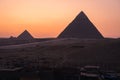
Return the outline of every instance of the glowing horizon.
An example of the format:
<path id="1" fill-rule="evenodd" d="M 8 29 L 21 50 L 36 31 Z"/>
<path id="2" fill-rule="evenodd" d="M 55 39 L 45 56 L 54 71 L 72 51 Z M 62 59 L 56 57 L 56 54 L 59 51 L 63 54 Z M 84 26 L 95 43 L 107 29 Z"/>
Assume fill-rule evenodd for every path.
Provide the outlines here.
<path id="1" fill-rule="evenodd" d="M 54 0 L 42 0 L 44 1 L 38 0 L 0 0 L 0 29 L 0 37 L 8 37 L 13 36 L 17 37 L 20 34 L 26 29 L 27 30 L 35 37 L 43 38 L 50 37 L 57 37 L 72 20 L 83 10 L 90 20 L 102 34 L 105 37 L 109 37 L 116 38 L 120 37 L 120 14 L 119 16 L 120 10 L 119 11 L 120 5 L 120 0 L 91 0 L 93 1 L 85 0 L 72 0 L 66 1 L 62 0 L 58 1 Z"/>

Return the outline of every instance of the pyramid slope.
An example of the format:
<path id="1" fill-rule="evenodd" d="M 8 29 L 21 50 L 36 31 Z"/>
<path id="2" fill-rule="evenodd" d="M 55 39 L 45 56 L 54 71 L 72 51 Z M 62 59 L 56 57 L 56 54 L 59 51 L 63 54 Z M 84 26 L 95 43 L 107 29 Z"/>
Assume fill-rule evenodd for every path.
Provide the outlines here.
<path id="1" fill-rule="evenodd" d="M 24 40 L 30 40 L 34 39 L 30 33 L 26 30 L 18 36 L 17 39 Z"/>
<path id="2" fill-rule="evenodd" d="M 59 38 L 75 38 L 90 39 L 99 39 L 103 38 L 103 37 L 99 31 L 97 29 L 88 18 L 85 14 L 84 12 L 80 12 L 80 14 L 69 24 L 66 28 L 58 37 Z"/>

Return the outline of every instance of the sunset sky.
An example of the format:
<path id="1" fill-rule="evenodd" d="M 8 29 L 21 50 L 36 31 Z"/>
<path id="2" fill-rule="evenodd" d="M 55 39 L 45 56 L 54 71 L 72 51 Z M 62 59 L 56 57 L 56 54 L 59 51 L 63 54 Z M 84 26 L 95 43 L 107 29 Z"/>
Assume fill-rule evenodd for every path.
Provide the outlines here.
<path id="1" fill-rule="evenodd" d="M 40 38 L 53 37 L 57 37 L 61 31 L 63 31 L 66 26 L 81 12 L 79 11 L 84 11 L 91 21 L 103 35 L 105 37 L 111 37 L 116 38 L 120 37 L 120 0 L 0 0 L 0 37 L 7 37 L 14 36 L 16 37 L 22 32 L 26 29 L 35 37 Z"/>

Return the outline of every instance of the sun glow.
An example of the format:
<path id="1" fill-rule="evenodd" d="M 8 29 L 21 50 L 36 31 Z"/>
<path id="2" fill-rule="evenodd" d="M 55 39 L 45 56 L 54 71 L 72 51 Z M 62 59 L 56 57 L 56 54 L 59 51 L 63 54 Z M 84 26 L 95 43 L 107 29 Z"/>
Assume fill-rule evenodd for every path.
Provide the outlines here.
<path id="1" fill-rule="evenodd" d="M 14 0 L 0 0 L 0 29 L 0 37 L 8 37 L 12 35 L 13 36 L 17 36 L 23 31 L 26 29 L 32 33 L 34 37 L 55 37 L 70 23 L 81 10 L 85 12 L 89 18 L 96 26 L 102 34 L 106 37 L 120 37 L 120 25 L 119 20 L 120 22 L 120 17 L 119 13 L 120 1 L 118 0 L 99 0 L 101 1 L 95 0 L 91 1 L 85 0 L 77 0 L 71 1 L 73 0 L 66 1 L 62 0 L 58 1 L 54 0 Z"/>

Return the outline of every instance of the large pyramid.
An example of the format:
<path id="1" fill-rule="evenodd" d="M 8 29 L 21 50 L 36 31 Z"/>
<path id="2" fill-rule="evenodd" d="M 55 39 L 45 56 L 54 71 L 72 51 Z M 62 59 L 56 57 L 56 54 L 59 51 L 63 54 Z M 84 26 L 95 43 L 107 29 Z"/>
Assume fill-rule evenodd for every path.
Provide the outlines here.
<path id="1" fill-rule="evenodd" d="M 79 15 L 69 24 L 66 28 L 58 37 L 59 38 L 74 38 L 89 39 L 99 39 L 103 38 L 103 37 L 99 31 L 97 29 L 88 18 L 82 10 Z"/>
<path id="2" fill-rule="evenodd" d="M 18 36 L 17 39 L 24 40 L 30 40 L 34 39 L 30 33 L 26 30 Z"/>

